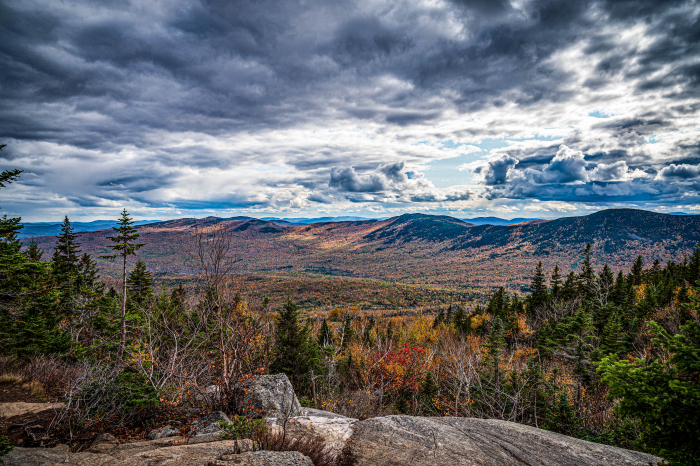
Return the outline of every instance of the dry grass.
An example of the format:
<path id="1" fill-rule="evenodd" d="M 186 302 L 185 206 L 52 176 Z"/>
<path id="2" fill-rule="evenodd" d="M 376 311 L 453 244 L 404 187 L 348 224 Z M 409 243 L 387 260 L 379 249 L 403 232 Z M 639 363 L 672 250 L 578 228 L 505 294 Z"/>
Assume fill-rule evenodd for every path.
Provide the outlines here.
<path id="1" fill-rule="evenodd" d="M 9 373 L 5 373 L 0 376 L 0 384 L 18 384 L 25 383 L 28 381 L 26 377 L 21 375 Z"/>
<path id="2" fill-rule="evenodd" d="M 22 389 L 29 391 L 32 396 L 37 398 L 46 399 L 46 394 L 43 385 L 39 382 L 34 380 L 27 382 L 22 385 Z"/>

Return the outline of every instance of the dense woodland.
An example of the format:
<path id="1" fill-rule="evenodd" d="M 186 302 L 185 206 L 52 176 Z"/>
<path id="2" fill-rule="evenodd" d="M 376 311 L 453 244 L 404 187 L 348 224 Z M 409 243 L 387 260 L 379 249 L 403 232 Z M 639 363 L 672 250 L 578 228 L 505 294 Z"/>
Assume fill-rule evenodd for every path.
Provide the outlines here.
<path id="1" fill-rule="evenodd" d="M 66 402 L 52 425 L 61 435 L 80 440 L 107 429 L 139 429 L 192 407 L 205 411 L 219 409 L 235 415 L 242 384 L 262 373 L 287 373 L 304 405 L 359 418 L 390 414 L 469 416 L 510 420 L 593 441 L 656 453 L 672 464 L 700 464 L 700 331 L 696 284 L 700 276 L 700 249 L 681 263 L 644 263 L 640 255 L 630 270 L 613 271 L 609 266 L 593 267 L 590 244 L 582 250 L 578 270 L 565 276 L 534 262 L 530 292 L 521 296 L 500 289 L 484 299 L 441 306 L 430 315 L 386 316 L 340 307 L 313 319 L 301 311 L 290 294 L 282 307 L 272 308 L 269 299 L 249 299 L 254 293 L 236 286 L 231 277 L 237 270 L 226 231 L 205 226 L 196 230 L 187 246 L 198 281 L 193 285 L 156 289 L 148 264 L 140 260 L 131 268 L 126 261 L 143 245 L 125 210 L 110 237 L 112 258 L 124 274 L 119 287 L 108 287 L 101 281 L 94 257 L 84 254 L 67 216 L 51 257 L 45 257 L 34 241 L 23 244 L 17 239 L 21 219 L 2 217 L 0 230 L 0 373 L 21 372 L 40 382 L 48 395 Z M 0 184 L 4 189 L 21 174 L 4 171 Z M 212 384 L 220 387 L 218 397 L 210 397 Z"/>

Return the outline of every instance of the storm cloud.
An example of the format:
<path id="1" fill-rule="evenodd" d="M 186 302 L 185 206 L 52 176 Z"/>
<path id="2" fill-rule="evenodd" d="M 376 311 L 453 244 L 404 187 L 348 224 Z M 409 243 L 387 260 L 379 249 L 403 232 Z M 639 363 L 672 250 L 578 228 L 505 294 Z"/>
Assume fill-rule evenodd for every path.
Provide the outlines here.
<path id="1" fill-rule="evenodd" d="M 0 143 L 8 145 L 0 154 L 0 169 L 24 169 L 20 182 L 0 191 L 0 204 L 6 212 L 33 220 L 55 220 L 73 213 L 83 218 L 113 216 L 124 206 L 143 219 L 192 215 L 269 213 L 306 216 L 350 211 L 367 215 L 414 209 L 467 214 L 492 208 L 517 210 L 540 209 L 544 202 L 570 202 L 583 209 L 625 204 L 676 211 L 678 203 L 699 208 L 700 111 L 700 8 L 696 0 L 653 1 L 547 0 L 533 2 L 466 0 L 378 2 L 173 0 L 126 0 L 57 2 L 46 0 L 5 0 L 0 5 Z"/>

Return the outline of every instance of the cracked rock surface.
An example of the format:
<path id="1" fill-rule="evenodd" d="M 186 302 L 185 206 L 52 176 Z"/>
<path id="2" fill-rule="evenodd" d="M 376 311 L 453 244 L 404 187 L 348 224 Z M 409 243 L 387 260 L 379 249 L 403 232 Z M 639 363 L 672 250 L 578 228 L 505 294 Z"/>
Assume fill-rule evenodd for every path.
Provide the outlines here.
<path id="1" fill-rule="evenodd" d="M 564 466 L 655 465 L 660 459 L 647 454 L 581 440 L 528 426 L 505 421 L 468 418 L 438 417 L 385 416 L 357 422 L 353 426 L 353 431 L 346 443 L 347 449 L 356 460 L 356 466 L 394 466 L 403 465 L 424 466 L 442 464 L 446 465 L 511 466 Z"/>

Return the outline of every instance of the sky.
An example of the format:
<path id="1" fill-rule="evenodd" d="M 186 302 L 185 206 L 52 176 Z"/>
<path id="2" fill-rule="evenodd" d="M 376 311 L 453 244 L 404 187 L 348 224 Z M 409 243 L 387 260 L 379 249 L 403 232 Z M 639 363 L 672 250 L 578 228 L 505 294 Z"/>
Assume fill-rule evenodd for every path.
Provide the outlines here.
<path id="1" fill-rule="evenodd" d="M 700 213 L 700 2 L 692 1 L 632 0 L 597 1 L 509 0 L 394 1 L 232 0 L 0 0 L 0 145 L 0 169 L 24 169 L 20 181 L 0 190 L 0 212 L 28 221 L 115 219 L 123 207 L 138 219 L 247 215 L 256 217 L 391 216 L 411 211 L 462 217 L 483 216 L 542 218 L 587 214 L 604 208 L 633 207 L 658 211 Z"/>

